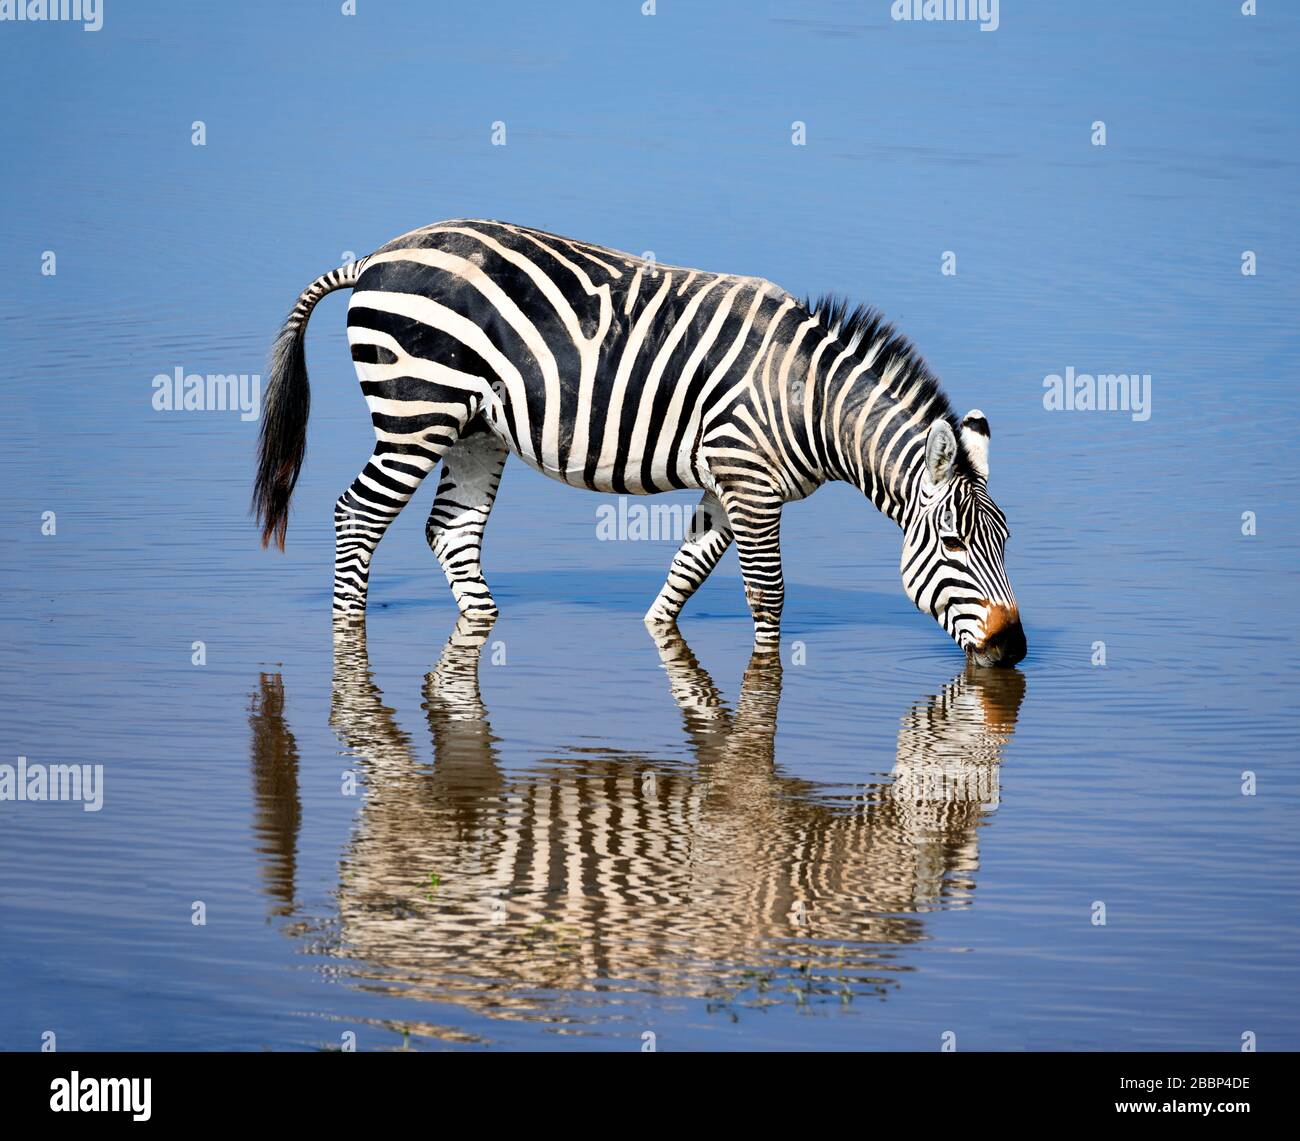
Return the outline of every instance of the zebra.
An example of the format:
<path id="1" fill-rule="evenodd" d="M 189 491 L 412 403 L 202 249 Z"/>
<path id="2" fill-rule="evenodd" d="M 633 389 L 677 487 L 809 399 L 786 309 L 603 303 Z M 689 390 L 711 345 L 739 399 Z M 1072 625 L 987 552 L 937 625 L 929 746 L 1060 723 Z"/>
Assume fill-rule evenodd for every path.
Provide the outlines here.
<path id="1" fill-rule="evenodd" d="M 305 326 L 315 305 L 331 291 L 351 287 L 347 324 L 350 349 L 377 438 L 372 456 L 335 505 L 334 619 L 364 622 L 371 559 L 383 534 L 429 473 L 441 463 L 442 473 L 425 531 L 462 615 L 491 623 L 498 611 L 481 568 L 481 540 L 509 453 L 559 482 L 607 493 L 645 495 L 681 489 L 703 492 L 698 512 L 644 621 L 670 627 L 734 540 L 758 647 L 777 648 L 785 594 L 780 551 L 781 508 L 834 479 L 855 485 L 904 532 L 900 568 L 906 593 L 979 665 L 1013 665 L 1025 656 L 1026 642 L 1004 561 L 1007 520 L 987 491 L 990 424 L 978 409 L 959 420 L 915 347 L 874 309 L 834 298 L 803 302 L 764 278 L 698 271 L 500 221 L 449 220 L 415 230 L 315 280 L 298 298 L 273 347 L 263 414 L 253 504 L 265 544 L 284 545 L 291 496 L 303 462 L 310 397 L 304 351 Z"/>

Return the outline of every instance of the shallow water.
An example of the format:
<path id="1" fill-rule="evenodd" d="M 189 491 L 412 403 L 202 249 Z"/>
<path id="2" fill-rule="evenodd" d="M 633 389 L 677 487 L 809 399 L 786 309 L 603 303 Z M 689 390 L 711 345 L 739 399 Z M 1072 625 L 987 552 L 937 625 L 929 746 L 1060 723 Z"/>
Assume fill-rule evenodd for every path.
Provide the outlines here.
<path id="1" fill-rule="evenodd" d="M 1297 310 L 1295 13 L 1239 18 L 1231 5 L 1185 4 L 1176 20 L 1119 4 L 1003 10 L 1000 29 L 894 25 L 881 5 L 774 2 L 641 17 L 635 4 L 437 16 L 415 4 L 370 5 L 355 19 L 278 6 L 177 13 L 161 5 L 111 6 L 101 33 L 54 25 L 2 28 L 4 82 L 45 96 L 0 128 L 21 177 L 5 181 L 1 320 L 8 351 L 0 727 L 7 762 L 103 764 L 104 807 L 0 802 L 0 1048 L 33 1049 L 52 1030 L 61 1048 L 339 1048 L 527 1047 L 792 1048 L 959 1049 L 1237 1049 L 1249 1031 L 1263 1048 L 1297 1048 L 1296 483 L 1291 459 Z M 595 497 L 508 464 L 484 559 L 503 617 L 490 632 L 453 631 L 455 608 L 423 539 L 424 490 L 379 548 L 366 637 L 335 638 L 329 619 L 333 501 L 369 454 L 370 430 L 345 347 L 341 299 L 323 301 L 310 326 L 313 424 L 286 555 L 260 551 L 246 511 L 257 423 L 226 412 L 154 412 L 155 373 L 259 372 L 279 318 L 314 275 L 415 225 L 462 214 L 507 218 L 678 262 L 765 274 L 798 293 L 837 289 L 881 305 L 923 349 L 959 409 L 981 406 L 994 426 L 992 490 L 1013 527 L 1008 560 L 1031 646 L 1019 670 L 967 673 L 951 642 L 901 594 L 896 531 L 851 489 L 831 486 L 785 512 L 788 606 L 780 664 L 749 661 L 749 627 L 733 552 L 685 612 L 682 642 L 655 642 L 640 625 L 674 545 L 597 540 Z M 1152 374 L 1152 417 L 1045 411 L 1042 379 L 1065 370 Z M 487 145 L 495 119 L 510 124 L 508 147 Z M 1108 121 L 1108 147 L 1088 145 L 1097 118 Z M 789 146 L 794 119 L 808 123 L 808 146 Z M 1244 249 L 1258 252 L 1258 276 L 1239 273 Z"/>

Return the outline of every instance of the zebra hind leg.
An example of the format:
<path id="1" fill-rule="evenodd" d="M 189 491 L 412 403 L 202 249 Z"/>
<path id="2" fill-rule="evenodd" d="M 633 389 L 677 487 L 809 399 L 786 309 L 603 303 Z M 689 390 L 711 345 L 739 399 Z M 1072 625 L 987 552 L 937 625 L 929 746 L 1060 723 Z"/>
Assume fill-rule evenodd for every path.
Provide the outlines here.
<path id="1" fill-rule="evenodd" d="M 488 431 L 480 429 L 462 437 L 444 457 L 440 485 L 426 525 L 426 538 L 442 567 L 460 612 L 465 618 L 490 623 L 497 617 L 498 611 L 482 572 L 481 549 L 483 534 L 499 485 L 508 450 L 504 443 Z"/>
<path id="2" fill-rule="evenodd" d="M 721 505 L 711 493 L 706 493 L 695 513 L 695 525 L 675 555 L 665 583 L 643 620 L 649 626 L 675 624 L 684 605 L 708 577 L 732 542 L 732 531 Z"/>
<path id="3" fill-rule="evenodd" d="M 439 454 L 428 446 L 400 452 L 380 443 L 360 474 L 336 502 L 334 516 L 336 544 L 333 613 L 336 620 L 362 620 L 365 614 L 370 566 L 374 551 L 388 528 L 439 460 Z"/>

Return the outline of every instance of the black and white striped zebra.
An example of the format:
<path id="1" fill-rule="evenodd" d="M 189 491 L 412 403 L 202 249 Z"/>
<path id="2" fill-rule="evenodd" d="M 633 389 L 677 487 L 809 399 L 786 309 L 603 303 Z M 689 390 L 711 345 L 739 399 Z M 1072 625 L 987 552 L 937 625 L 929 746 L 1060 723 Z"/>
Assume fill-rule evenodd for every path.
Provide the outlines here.
<path id="1" fill-rule="evenodd" d="M 508 453 L 561 482 L 605 492 L 643 495 L 689 487 L 703 491 L 701 522 L 682 545 L 646 621 L 671 624 L 734 539 L 759 646 L 776 645 L 784 598 L 779 539 L 781 508 L 832 479 L 853 483 L 904 530 L 902 573 L 908 596 L 978 662 L 1010 664 L 1025 656 L 1025 640 L 1003 562 L 1007 523 L 986 489 L 989 429 L 981 412 L 957 422 L 935 379 L 910 344 L 872 311 L 829 300 L 810 306 L 764 279 L 679 268 L 499 221 L 446 221 L 403 235 L 370 255 L 319 278 L 300 296 L 275 345 L 267 390 L 254 501 L 266 541 L 283 545 L 290 498 L 303 459 L 309 397 L 303 341 L 307 319 L 321 296 L 350 286 L 349 343 L 378 438 L 372 458 L 336 505 L 335 616 L 363 617 L 371 558 L 387 527 L 439 461 L 444 469 L 426 531 L 463 614 L 490 620 L 497 610 L 479 564 L 482 535 Z"/>

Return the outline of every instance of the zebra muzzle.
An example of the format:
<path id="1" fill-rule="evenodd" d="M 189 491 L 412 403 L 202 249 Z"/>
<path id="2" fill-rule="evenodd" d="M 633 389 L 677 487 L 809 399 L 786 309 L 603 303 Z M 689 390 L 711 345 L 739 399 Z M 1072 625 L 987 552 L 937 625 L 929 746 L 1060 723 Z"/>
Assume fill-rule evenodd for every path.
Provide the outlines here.
<path id="1" fill-rule="evenodd" d="M 992 604 L 984 624 L 985 637 L 982 642 L 970 650 L 970 657 L 980 666 L 1011 666 L 1022 660 L 1027 653 L 1027 642 L 1017 609 L 1000 604 Z"/>

